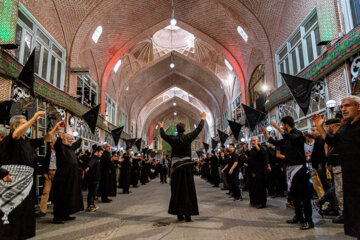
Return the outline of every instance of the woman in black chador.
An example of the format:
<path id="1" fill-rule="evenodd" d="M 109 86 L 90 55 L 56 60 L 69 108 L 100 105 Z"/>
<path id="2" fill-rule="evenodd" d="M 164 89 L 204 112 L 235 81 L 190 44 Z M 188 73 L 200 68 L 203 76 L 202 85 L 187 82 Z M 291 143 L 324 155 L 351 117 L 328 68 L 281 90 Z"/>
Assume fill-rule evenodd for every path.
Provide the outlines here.
<path id="1" fill-rule="evenodd" d="M 187 222 L 191 221 L 191 215 L 199 215 L 196 192 L 193 175 L 193 163 L 191 159 L 191 143 L 200 133 L 204 125 L 204 120 L 206 116 L 205 112 L 200 115 L 202 119 L 195 130 L 191 133 L 185 134 L 185 126 L 182 122 L 176 125 L 178 136 L 171 136 L 166 134 L 163 128 L 163 123 L 159 123 L 161 137 L 170 145 L 172 150 L 171 155 L 172 159 L 171 176 L 171 196 L 168 213 L 170 214 L 177 215 L 178 221 L 184 221 L 184 215 Z"/>

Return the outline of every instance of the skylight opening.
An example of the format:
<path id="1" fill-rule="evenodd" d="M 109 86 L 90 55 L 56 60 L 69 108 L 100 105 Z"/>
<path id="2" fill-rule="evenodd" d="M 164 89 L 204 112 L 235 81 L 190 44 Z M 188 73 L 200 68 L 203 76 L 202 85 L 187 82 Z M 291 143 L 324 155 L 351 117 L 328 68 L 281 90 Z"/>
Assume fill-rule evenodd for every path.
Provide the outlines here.
<path id="1" fill-rule="evenodd" d="M 103 30 L 102 26 L 98 26 L 94 32 L 92 36 L 92 40 L 96 43 L 97 43 L 99 38 L 101 35 Z"/>
<path id="2" fill-rule="evenodd" d="M 232 66 L 228 61 L 227 59 L 224 59 L 224 62 L 227 67 L 230 71 L 233 71 L 233 67 Z"/>
<path id="3" fill-rule="evenodd" d="M 239 34 L 244 40 L 246 43 L 248 40 L 248 36 L 242 27 L 238 26 L 237 25 L 237 30 Z"/>
<path id="4" fill-rule="evenodd" d="M 115 73 L 116 73 L 121 65 L 122 61 L 123 60 L 119 59 L 113 69 Z"/>

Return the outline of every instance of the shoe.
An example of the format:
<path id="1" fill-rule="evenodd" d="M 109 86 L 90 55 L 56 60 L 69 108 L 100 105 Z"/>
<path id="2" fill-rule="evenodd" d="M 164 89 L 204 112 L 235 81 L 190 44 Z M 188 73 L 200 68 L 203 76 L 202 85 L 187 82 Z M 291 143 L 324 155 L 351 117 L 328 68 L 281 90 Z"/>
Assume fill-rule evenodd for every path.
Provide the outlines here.
<path id="1" fill-rule="evenodd" d="M 191 222 L 192 221 L 191 216 L 185 216 L 185 222 Z"/>
<path id="2" fill-rule="evenodd" d="M 54 218 L 52 222 L 55 224 L 64 224 L 64 221 L 61 219 L 56 219 Z"/>
<path id="3" fill-rule="evenodd" d="M 124 192 L 123 190 L 123 194 L 130 194 L 131 192 L 130 191 L 126 191 Z"/>
<path id="4" fill-rule="evenodd" d="M 97 210 L 95 206 L 96 205 L 90 205 L 86 210 L 86 211 L 91 212 L 95 212 Z"/>
<path id="5" fill-rule="evenodd" d="M 138 188 L 138 186 L 136 185 L 134 186 L 132 187 L 134 188 Z"/>
<path id="6" fill-rule="evenodd" d="M 106 199 L 102 200 L 103 203 L 107 203 L 112 202 L 112 199 Z"/>
<path id="7" fill-rule="evenodd" d="M 73 216 L 68 216 L 66 217 L 62 220 L 67 221 L 75 220 L 77 218 Z"/>
<path id="8" fill-rule="evenodd" d="M 332 220 L 333 223 L 336 224 L 344 224 L 344 217 L 345 216 L 341 215 L 337 217 Z"/>
<path id="9" fill-rule="evenodd" d="M 94 204 L 95 211 L 99 209 L 99 207 L 95 205 Z"/>
<path id="10" fill-rule="evenodd" d="M 256 207 L 257 209 L 261 209 L 266 208 L 266 205 L 265 204 L 261 204 Z"/>
<path id="11" fill-rule="evenodd" d="M 243 201 L 243 199 L 241 195 L 239 198 L 240 201 Z"/>
<path id="12" fill-rule="evenodd" d="M 291 203 L 287 202 L 286 205 L 287 208 L 294 209 L 294 207 Z"/>
<path id="13" fill-rule="evenodd" d="M 235 200 L 233 201 L 242 201 L 242 198 L 238 197 L 233 199 Z"/>
<path id="14" fill-rule="evenodd" d="M 231 195 L 231 192 L 228 192 L 225 194 L 230 195 Z"/>
<path id="15" fill-rule="evenodd" d="M 221 190 L 230 190 L 227 188 L 221 188 Z"/>
<path id="16" fill-rule="evenodd" d="M 184 216 L 181 215 L 177 215 L 177 222 L 183 222 L 184 220 Z"/>
<path id="17" fill-rule="evenodd" d="M 306 230 L 314 228 L 314 223 L 312 222 L 305 222 L 301 224 L 300 229 L 301 230 Z"/>
<path id="18" fill-rule="evenodd" d="M 42 217 L 46 215 L 46 213 L 39 211 L 41 212 L 39 212 L 36 214 L 36 218 L 38 218 Z"/>
<path id="19" fill-rule="evenodd" d="M 291 224 L 295 224 L 300 222 L 300 220 L 298 220 L 295 216 L 293 219 L 285 221 L 287 222 L 285 223 Z"/>
<path id="20" fill-rule="evenodd" d="M 214 188 L 218 188 L 220 186 L 216 185 L 213 185 Z"/>

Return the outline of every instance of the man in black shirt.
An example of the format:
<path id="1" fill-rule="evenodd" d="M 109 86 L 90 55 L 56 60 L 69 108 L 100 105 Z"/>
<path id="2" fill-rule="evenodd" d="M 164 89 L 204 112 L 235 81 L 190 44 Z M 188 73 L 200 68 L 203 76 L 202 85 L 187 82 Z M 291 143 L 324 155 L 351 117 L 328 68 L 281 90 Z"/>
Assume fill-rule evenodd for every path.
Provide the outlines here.
<path id="1" fill-rule="evenodd" d="M 36 165 L 34 158 L 34 153 L 37 148 L 52 140 L 57 132 L 65 125 L 64 122 L 59 122 L 45 137 L 34 139 L 29 138 L 27 132 L 30 132 L 32 125 L 43 116 L 46 112 L 40 111 L 35 113 L 33 117 L 27 121 L 25 116 L 21 115 L 13 116 L 10 120 L 11 133 L 0 142 L 2 150 L 0 161 L 0 166 L 11 165 L 17 165 L 19 169 L 24 168 L 28 169 L 30 168 L 34 169 Z M 3 224 L 3 221 L 0 221 L 0 239 L 25 239 L 35 236 L 35 213 L 34 209 L 35 203 L 35 184 L 29 184 L 29 192 L 16 208 L 9 213 L 8 218 L 10 224 Z M 7 190 L 5 189 L 0 189 L 0 194 L 4 197 Z M 8 204 L 15 200 L 15 197 L 9 200 Z M 0 211 L 0 219 L 3 218 L 3 213 Z M 14 171 L 13 174 L 17 174 Z M 11 193 L 9 196 L 13 196 Z"/>
<path id="2" fill-rule="evenodd" d="M 257 137 L 251 137 L 251 143 L 252 147 L 248 155 L 248 164 L 250 172 L 250 186 L 249 190 L 250 200 L 251 205 L 255 205 L 258 209 L 266 207 L 267 196 L 266 187 L 266 183 L 265 166 L 270 170 L 269 160 L 267 154 L 263 148 L 259 146 L 259 141 Z"/>
<path id="3" fill-rule="evenodd" d="M 313 228 L 314 226 L 312 219 L 311 194 L 309 190 L 308 183 L 309 177 L 307 173 L 305 153 L 304 148 L 305 138 L 301 131 L 297 130 L 293 119 L 291 116 L 287 116 L 281 119 L 282 127 L 281 127 L 275 122 L 269 123 L 282 134 L 283 138 L 284 139 L 276 141 L 268 134 L 264 127 L 261 127 L 261 131 L 271 144 L 278 145 L 285 144 L 285 160 L 288 188 L 290 191 L 294 202 L 295 210 L 295 216 L 292 220 L 288 220 L 287 223 L 292 224 L 300 222 L 301 224 L 300 230 L 305 230 Z"/>
<path id="4" fill-rule="evenodd" d="M 235 201 L 239 200 L 242 201 L 242 198 L 239 183 L 239 171 L 240 167 L 242 167 L 241 163 L 239 163 L 239 158 L 237 154 L 235 152 L 235 148 L 234 144 L 229 144 L 229 150 L 230 152 L 228 156 L 228 161 L 227 165 L 222 169 L 223 174 L 227 169 L 229 169 L 228 173 L 230 182 L 229 181 L 229 186 L 232 191 L 233 195 Z"/>
<path id="5" fill-rule="evenodd" d="M 94 151 L 87 168 L 86 167 L 85 171 L 88 175 L 88 184 L 89 182 L 88 190 L 87 205 L 88 203 L 87 210 L 88 211 L 93 212 L 97 210 L 98 208 L 94 203 L 95 197 L 98 191 L 101 174 L 100 163 L 100 159 L 104 151 L 104 150 L 101 146 L 97 146 L 97 147 Z"/>
<path id="6" fill-rule="evenodd" d="M 341 105 L 341 109 L 345 122 L 335 134 L 327 134 L 327 133 L 323 126 L 326 117 L 322 118 L 318 113 L 313 116 L 313 120 L 321 135 L 327 144 L 331 147 L 333 146 L 339 150 L 342 170 L 343 182 L 344 210 L 344 226 L 345 234 L 355 237 L 360 238 L 360 204 L 359 206 L 360 198 L 360 179 L 359 175 L 360 163 L 359 159 L 360 153 L 360 98 L 356 96 L 351 96 L 343 99 Z"/>

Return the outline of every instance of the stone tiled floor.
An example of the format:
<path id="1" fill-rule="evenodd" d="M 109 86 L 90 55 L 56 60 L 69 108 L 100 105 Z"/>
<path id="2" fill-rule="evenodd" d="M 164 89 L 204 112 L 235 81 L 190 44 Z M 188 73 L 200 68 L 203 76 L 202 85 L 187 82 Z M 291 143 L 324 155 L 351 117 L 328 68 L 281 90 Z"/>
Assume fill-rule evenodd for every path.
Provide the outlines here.
<path id="1" fill-rule="evenodd" d="M 72 222 L 68 222 L 63 225 L 51 225 L 52 215 L 48 215 L 37 222 L 37 235 L 35 239 L 50 239 L 54 240 L 83 239 L 165 239 L 178 239 L 252 239 L 296 239 L 300 240 L 315 239 L 350 239 L 343 234 L 343 226 L 332 224 L 330 219 L 323 219 L 314 215 L 315 229 L 304 231 L 299 230 L 297 226 L 285 224 L 285 220 L 293 217 L 293 210 L 285 209 L 285 199 L 268 199 L 268 208 L 259 210 L 250 207 L 247 195 L 245 192 L 245 200 L 241 202 L 234 202 L 228 198 L 224 191 L 214 188 L 203 180 L 196 177 L 196 183 L 200 212 L 200 216 L 194 217 L 192 223 L 176 223 L 174 216 L 167 214 L 168 201 L 170 196 L 168 184 L 160 184 L 158 179 L 153 180 L 150 184 L 131 190 L 133 194 L 127 195 L 119 194 L 110 204 L 97 203 L 100 208 L 96 213 L 81 212 L 76 215 L 77 219 Z"/>

